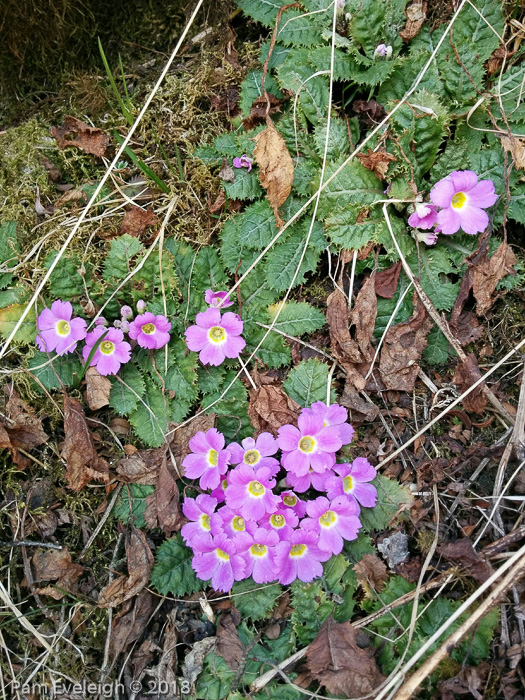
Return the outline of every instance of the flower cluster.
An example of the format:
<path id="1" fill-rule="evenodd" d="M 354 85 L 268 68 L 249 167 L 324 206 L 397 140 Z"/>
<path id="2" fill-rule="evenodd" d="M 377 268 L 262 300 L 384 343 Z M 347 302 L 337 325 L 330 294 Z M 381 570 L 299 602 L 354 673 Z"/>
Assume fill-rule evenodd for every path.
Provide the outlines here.
<path id="1" fill-rule="evenodd" d="M 461 229 L 467 234 L 474 235 L 485 230 L 489 221 L 488 216 L 484 209 L 491 207 L 497 200 L 499 196 L 495 193 L 494 183 L 490 180 L 482 180 L 478 182 L 478 176 L 472 171 L 467 170 L 453 172 L 435 184 L 430 193 L 431 203 L 415 202 L 415 211 L 408 219 L 409 225 L 418 229 L 429 230 L 435 227 L 433 232 L 417 234 L 418 239 L 430 245 L 437 243 L 437 233 L 448 235 L 456 233 Z"/>
<path id="2" fill-rule="evenodd" d="M 353 439 L 354 430 L 347 422 L 347 410 L 336 404 L 328 405 L 319 401 L 301 411 L 296 426 L 284 425 L 279 429 L 277 439 L 267 432 L 226 446 L 224 436 L 214 428 L 205 432 L 199 431 L 189 442 L 191 451 L 182 462 L 186 478 L 199 479 L 199 488 L 210 492 L 184 500 L 183 513 L 189 521 L 181 530 L 182 537 L 194 553 L 192 565 L 198 577 L 209 581 L 217 591 L 229 591 L 234 582 L 252 576 L 256 583 L 266 583 L 276 580 L 285 585 L 297 579 L 308 582 L 322 575 L 322 563 L 342 551 L 345 540 L 355 540 L 361 527 L 360 507 L 374 507 L 378 493 L 370 482 L 376 477 L 376 469 L 363 458 L 357 458 L 351 463 L 336 463 L 336 453 Z M 322 495 L 305 501 L 299 495 L 312 487 Z M 281 471 L 285 473 L 285 485 L 281 491 L 276 484 Z"/>
<path id="3" fill-rule="evenodd" d="M 86 341 L 81 353 L 86 363 L 90 354 L 98 343 L 95 351 L 90 360 L 90 366 L 95 366 L 101 375 L 115 375 L 122 365 L 131 359 L 132 345 L 124 339 L 124 333 L 128 334 L 134 345 L 153 350 L 163 348 L 170 340 L 171 323 L 162 315 L 156 315 L 150 312 L 145 312 L 146 305 L 142 300 L 137 303 L 138 314 L 133 320 L 133 310 L 128 306 L 121 307 L 121 319 L 114 321 L 113 326 L 107 327 L 107 321 L 101 317 L 96 320 L 94 329 L 87 333 L 85 320 L 79 317 L 73 318 L 73 309 L 71 303 L 55 300 L 49 309 L 43 309 L 37 320 L 37 346 L 43 352 L 55 351 L 59 356 L 74 352 L 79 341 Z"/>
<path id="4" fill-rule="evenodd" d="M 226 291 L 220 291 L 215 293 L 211 290 L 205 290 L 205 300 L 209 307 L 205 312 L 196 315 L 196 324 L 187 328 L 185 332 L 187 347 L 192 351 L 199 352 L 199 358 L 202 364 L 218 366 L 227 358 L 233 359 L 237 358 L 247 344 L 241 336 L 243 329 L 243 322 L 237 313 L 228 312 L 221 316 L 220 307 L 228 307 L 233 304 Z"/>

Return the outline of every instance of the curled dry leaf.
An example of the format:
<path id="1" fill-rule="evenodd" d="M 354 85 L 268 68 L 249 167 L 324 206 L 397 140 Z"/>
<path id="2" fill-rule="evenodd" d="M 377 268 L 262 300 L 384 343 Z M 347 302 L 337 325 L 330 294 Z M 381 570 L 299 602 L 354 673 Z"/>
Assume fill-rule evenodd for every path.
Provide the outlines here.
<path id="1" fill-rule="evenodd" d="M 126 554 L 129 575 L 120 577 L 101 590 L 99 595 L 98 604 L 102 607 L 112 608 L 117 606 L 141 592 L 149 582 L 150 575 L 154 560 L 152 553 L 146 539 L 145 534 L 133 526 L 131 526 L 128 539 L 126 541 Z"/>
<path id="2" fill-rule="evenodd" d="M 256 390 L 251 390 L 250 395 L 248 413 L 256 433 L 267 431 L 276 436 L 279 428 L 286 424 L 295 424 L 299 415 L 301 407 L 284 392 L 281 385 L 264 385 Z"/>
<path id="3" fill-rule="evenodd" d="M 68 115 L 61 127 L 52 127 L 50 131 L 51 135 L 57 140 L 57 144 L 61 148 L 72 145 L 78 147 L 85 153 L 92 154 L 100 157 L 104 156 L 106 150 L 109 144 L 109 137 L 105 132 L 98 128 L 93 127 L 72 116 Z"/>
<path id="4" fill-rule="evenodd" d="M 427 337 L 432 325 L 431 319 L 427 316 L 425 308 L 415 292 L 413 299 L 414 307 L 414 313 L 411 318 L 404 322 L 392 326 L 386 333 L 380 360 L 379 369 L 381 377 L 387 389 L 412 392 L 415 382 L 419 372 L 418 362 L 427 344 Z"/>
<path id="5" fill-rule="evenodd" d="M 307 666 L 311 676 L 327 689 L 332 694 L 349 698 L 357 698 L 371 694 L 384 679 L 378 669 L 371 648 L 360 648 L 358 641 L 358 631 L 349 622 L 337 623 L 330 616 L 323 624 L 317 636 L 307 648 Z"/>
<path id="6" fill-rule="evenodd" d="M 356 574 L 358 583 L 366 590 L 381 591 L 388 578 L 387 568 L 383 561 L 375 554 L 365 554 L 362 558 L 353 568 Z"/>
<path id="7" fill-rule="evenodd" d="M 109 379 L 99 373 L 96 367 L 89 367 L 85 373 L 86 385 L 86 390 L 84 396 L 86 402 L 91 410 L 97 410 L 109 404 L 109 400 L 111 388 L 111 383 Z"/>
<path id="8" fill-rule="evenodd" d="M 507 243 L 501 242 L 493 256 L 489 259 L 486 258 L 473 268 L 473 291 L 477 304 L 476 310 L 478 315 L 483 315 L 491 308 L 495 300 L 494 293 L 498 284 L 505 276 L 510 275 L 516 276 L 516 272 L 513 267 L 517 261 L 513 251 Z"/>
<path id="9" fill-rule="evenodd" d="M 156 478 L 156 487 L 155 492 L 146 498 L 146 508 L 144 516 L 147 527 L 151 529 L 159 527 L 168 535 L 181 529 L 185 521 L 180 508 L 179 501 L 179 492 L 176 478 L 171 469 L 170 464 L 165 455 Z"/>
<path id="10" fill-rule="evenodd" d="M 254 127 L 258 124 L 266 120 L 268 104 L 269 99 L 270 105 L 270 109 L 269 114 L 273 114 L 281 111 L 281 105 L 283 104 L 284 100 L 279 99 L 270 93 L 267 93 L 268 99 L 267 100 L 265 95 L 259 96 L 252 104 L 248 117 L 243 120 L 243 125 L 246 130 L 252 129 Z"/>
<path id="11" fill-rule="evenodd" d="M 147 227 L 156 224 L 156 217 L 154 213 L 151 209 L 143 209 L 137 206 L 134 206 L 127 210 L 121 224 L 119 234 L 128 234 L 135 237 L 139 237 Z"/>
<path id="12" fill-rule="evenodd" d="M 92 478 L 109 484 L 109 467 L 106 461 L 98 456 L 95 447 L 93 438 L 87 424 L 84 412 L 79 402 L 64 395 L 64 426 L 65 438 L 61 454 L 61 458 L 66 462 L 66 476 L 68 487 L 75 491 L 80 491 Z"/>
<path id="13" fill-rule="evenodd" d="M 239 636 L 231 614 L 223 614 L 220 619 L 217 628 L 217 645 L 216 649 L 218 654 L 222 656 L 231 670 L 236 671 L 239 667 L 241 661 L 246 650 Z"/>
<path id="14" fill-rule="evenodd" d="M 399 33 L 404 42 L 408 42 L 414 38 L 419 32 L 426 18 L 427 4 L 424 0 L 414 0 L 411 4 L 407 6 L 404 12 L 407 20 L 405 28 Z"/>
<path id="15" fill-rule="evenodd" d="M 399 277 L 401 269 L 401 261 L 395 263 L 389 268 L 376 273 L 375 278 L 375 291 L 376 295 L 389 299 L 392 299 L 397 289 Z"/>
<path id="16" fill-rule="evenodd" d="M 464 360 L 457 365 L 453 378 L 453 382 L 457 385 L 460 392 L 462 393 L 471 387 L 481 376 L 481 374 L 476 357 L 473 353 L 469 353 Z M 481 384 L 462 400 L 465 411 L 471 412 L 479 414 L 483 413 L 487 405 L 487 399 L 484 395 Z"/>
<path id="17" fill-rule="evenodd" d="M 381 149 L 376 152 L 369 148 L 367 153 L 359 153 L 357 156 L 362 165 L 366 168 L 371 171 L 382 181 L 385 177 L 390 163 L 397 160 L 393 154 L 388 153 L 385 149 Z"/>
<path id="18" fill-rule="evenodd" d="M 483 583 L 493 574 L 493 569 L 489 563 L 482 559 L 478 553 L 476 552 L 470 539 L 463 538 L 454 542 L 445 543 L 439 547 L 439 553 L 452 563 L 458 564 L 466 569 L 467 574 L 472 576 L 478 583 Z"/>
<path id="19" fill-rule="evenodd" d="M 24 402 L 14 388 L 10 385 L 5 385 L 3 391 L 6 399 L 5 408 L 5 415 L 0 414 L 0 449 L 8 449 L 11 453 L 13 462 L 21 467 L 26 467 L 30 463 L 29 459 L 19 452 L 20 449 L 31 450 L 48 441 L 48 435 L 44 432 L 41 421 L 36 415 L 35 411 Z"/>
<path id="20" fill-rule="evenodd" d="M 377 545 L 380 552 L 386 560 L 390 569 L 395 569 L 398 565 L 402 563 L 409 557 L 408 542 L 408 537 L 403 531 L 397 531 L 390 536 L 385 538 Z"/>
<path id="21" fill-rule="evenodd" d="M 294 177 L 294 171 L 293 162 L 283 138 L 276 129 L 271 120 L 267 118 L 267 128 L 261 132 L 255 137 L 256 145 L 254 151 L 254 157 L 259 169 L 260 184 L 267 190 L 267 197 L 273 209 L 278 227 L 284 224 L 279 214 L 278 209 L 285 201 L 290 193 Z"/>
<path id="22" fill-rule="evenodd" d="M 219 178 L 225 182 L 233 183 L 235 179 L 235 173 L 232 167 L 228 162 L 227 158 L 223 157 L 222 162 L 222 167 L 219 173 Z"/>
<path id="23" fill-rule="evenodd" d="M 157 460 L 147 459 L 145 453 L 154 452 L 158 450 L 143 450 L 134 453 L 119 460 L 116 465 L 116 470 L 119 476 L 119 480 L 125 483 L 134 483 L 144 485 L 153 485 L 156 483 L 157 475 L 161 462 L 162 456 Z"/>
<path id="24" fill-rule="evenodd" d="M 511 153 L 516 168 L 519 169 L 525 170 L 525 138 L 521 138 L 513 136 L 502 136 L 500 140 L 504 150 Z"/>
<path id="25" fill-rule="evenodd" d="M 35 582 L 44 581 L 56 581 L 56 588 L 53 586 L 39 589 L 39 593 L 49 595 L 58 600 L 60 600 L 65 595 L 65 591 L 73 591 L 76 583 L 84 571 L 84 567 L 78 564 L 73 563 L 69 551 L 65 548 L 61 550 L 41 549 L 37 549 L 33 557 L 32 562 L 35 574 Z"/>
<path id="26" fill-rule="evenodd" d="M 363 100 L 357 100 L 352 103 L 352 109 L 362 123 L 367 127 L 375 126 L 386 116 L 385 107 L 373 99 L 367 101 Z"/>
<path id="27" fill-rule="evenodd" d="M 113 661 L 133 643 L 142 637 L 145 629 L 156 606 L 156 599 L 152 594 L 147 591 L 143 591 L 137 595 L 134 601 L 128 600 L 123 607 L 114 618 L 111 631 L 109 646 L 110 657 Z"/>

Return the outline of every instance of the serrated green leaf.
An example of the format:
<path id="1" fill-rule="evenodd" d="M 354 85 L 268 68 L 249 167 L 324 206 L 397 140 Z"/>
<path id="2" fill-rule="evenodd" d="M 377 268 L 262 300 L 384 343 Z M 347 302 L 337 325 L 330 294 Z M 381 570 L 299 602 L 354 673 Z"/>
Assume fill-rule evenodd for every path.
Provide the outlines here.
<path id="1" fill-rule="evenodd" d="M 168 422 L 170 418 L 169 408 L 167 402 L 160 389 L 154 383 L 147 383 L 145 392 L 138 403 L 136 410 L 128 417 L 138 437 L 149 446 L 154 447 L 159 447 L 164 441 L 164 435 L 168 429 Z"/>
<path id="2" fill-rule="evenodd" d="M 221 700 L 226 697 L 233 698 L 230 693 L 232 684 L 236 674 L 228 666 L 222 657 L 214 653 L 210 653 L 205 657 L 204 668 L 197 679 L 195 687 L 195 697 L 199 700 Z"/>
<path id="3" fill-rule="evenodd" d="M 351 161 L 344 168 L 325 188 L 322 195 L 319 210 L 320 214 L 326 216 L 335 211 L 343 211 L 350 204 L 358 205 L 362 208 L 384 198 L 383 187 L 379 179 L 369 170 L 365 168 L 357 161 Z M 341 163 L 337 162 L 327 166 L 324 178 L 326 182 L 338 169 Z"/>
<path id="4" fill-rule="evenodd" d="M 181 597 L 202 590 L 207 584 L 197 578 L 190 563 L 194 552 L 183 543 L 181 536 L 177 534 L 176 536 L 163 542 L 157 550 L 155 561 L 151 574 L 151 585 L 162 595 L 170 594 L 176 597 Z"/>
<path id="5" fill-rule="evenodd" d="M 248 118 L 253 103 L 257 98 L 262 97 L 262 71 L 257 70 L 255 71 L 250 71 L 242 83 L 239 101 L 239 107 L 244 118 Z M 284 97 L 275 78 L 268 72 L 265 81 L 265 90 L 269 93 L 280 99 Z M 238 151 L 233 151 L 228 154 L 234 156 L 241 155 Z"/>
<path id="6" fill-rule="evenodd" d="M 288 56 L 285 62 L 277 68 L 279 82 L 283 88 L 299 95 L 299 103 L 310 122 L 315 125 L 327 116 L 327 109 L 329 97 L 328 77 L 324 75 L 319 75 L 312 77 L 316 71 L 308 66 L 308 50 L 303 48 L 295 48 Z"/>
<path id="7" fill-rule="evenodd" d="M 457 356 L 454 350 L 450 345 L 448 341 L 441 331 L 435 326 L 430 332 L 427 339 L 427 346 L 422 354 L 422 359 L 430 365 L 441 365 L 446 363 L 450 357 Z"/>
<path id="8" fill-rule="evenodd" d="M 320 362 L 316 359 L 309 360 L 300 362 L 290 373 L 283 385 L 285 392 L 302 407 L 306 407 L 317 401 L 327 401 L 328 374 L 329 372 L 327 365 Z M 334 399 L 333 389 L 331 389 L 331 400 Z"/>
<path id="9" fill-rule="evenodd" d="M 175 401 L 181 400 L 191 402 L 196 398 L 197 392 L 197 375 L 198 357 L 196 353 L 188 352 L 185 341 L 181 339 L 170 342 L 170 355 L 174 358 L 165 377 L 165 389 L 175 392 Z"/>
<path id="10" fill-rule="evenodd" d="M 328 599 L 327 594 L 323 589 L 321 581 L 315 580 L 311 583 L 304 583 L 296 579 L 291 586 L 293 612 L 291 618 L 293 628 L 297 637 L 298 645 L 302 647 L 308 645 L 317 635 L 323 623 L 334 609 L 334 603 Z"/>
<path id="11" fill-rule="evenodd" d="M 268 70 L 270 71 L 282 64 L 286 59 L 291 49 L 287 46 L 282 45 L 277 42 L 274 46 L 268 65 Z M 261 65 L 264 65 L 266 60 L 271 42 L 270 39 L 261 45 L 260 60 Z"/>
<path id="12" fill-rule="evenodd" d="M 143 397 L 145 390 L 145 384 L 138 368 L 131 362 L 122 366 L 119 374 L 121 381 L 115 377 L 109 378 L 112 383 L 109 405 L 120 415 L 128 415 L 137 409 L 139 398 Z"/>
<path id="13" fill-rule="evenodd" d="M 285 45 L 306 46 L 312 46 L 319 42 L 322 29 L 322 25 L 318 15 L 305 14 L 304 12 L 294 9 L 290 9 L 285 15 L 279 26 L 277 35 L 277 39 Z"/>
<path id="14" fill-rule="evenodd" d="M 133 278 L 133 285 L 136 299 L 142 298 L 146 299 L 150 299 L 156 295 L 161 295 L 163 291 L 166 296 L 171 295 L 177 290 L 177 279 L 174 267 L 174 257 L 168 250 L 162 250 L 162 280 L 161 278 L 158 251 L 155 251 L 150 255 L 141 269 Z"/>
<path id="15" fill-rule="evenodd" d="M 34 357 L 29 360 L 28 367 L 30 371 L 41 383 L 48 391 L 55 389 L 59 389 L 63 386 L 71 386 L 73 383 L 74 373 L 79 374 L 82 366 L 75 355 L 69 355 L 57 356 L 53 353 L 50 354 L 54 361 L 39 369 L 36 368 L 49 362 L 49 358 L 46 353 L 37 352 Z"/>
<path id="16" fill-rule="evenodd" d="M 14 329 L 26 308 L 25 304 L 13 304 L 0 310 L 0 335 L 6 340 Z M 13 339 L 14 343 L 33 344 L 36 338 L 36 321 L 34 307 L 30 309 Z"/>
<path id="17" fill-rule="evenodd" d="M 270 332 L 259 349 L 257 351 L 255 357 L 260 359 L 265 365 L 271 368 L 276 368 L 288 365 L 291 359 L 290 350 L 286 344 L 283 336 L 276 333 Z M 244 337 L 246 341 L 246 353 L 252 354 L 261 341 L 268 329 L 256 325 L 253 323 L 245 323 Z M 263 319 L 269 321 L 269 319 Z"/>
<path id="18" fill-rule="evenodd" d="M 228 132 L 219 135 L 214 141 L 214 149 L 217 154 L 224 156 L 235 157 L 239 155 L 237 147 L 237 144 L 234 132 Z"/>
<path id="19" fill-rule="evenodd" d="M 236 169 L 234 182 L 221 182 L 223 188 L 230 199 L 243 200 L 252 200 L 257 198 L 262 194 L 262 190 L 256 169 L 254 169 L 250 172 L 244 169 Z"/>
<path id="20" fill-rule="evenodd" d="M 267 268 L 268 284 L 270 288 L 278 292 L 287 291 L 292 285 L 296 286 L 304 282 L 306 274 L 316 269 L 320 254 L 326 244 L 325 238 L 320 225 L 315 223 L 307 249 L 301 262 L 302 257 L 308 231 L 309 221 L 303 221 L 298 227 L 294 226 L 291 233 L 287 235 L 283 242 L 279 241 L 269 252 L 267 260 Z"/>
<path id="21" fill-rule="evenodd" d="M 240 9 L 255 20 L 267 26 L 272 25 L 280 8 L 287 3 L 287 0 L 237 0 L 237 4 Z"/>
<path id="22" fill-rule="evenodd" d="M 243 439 L 253 430 L 248 413 L 248 404 L 246 387 L 238 378 L 234 380 L 236 374 L 236 370 L 228 370 L 221 385 L 216 393 L 209 394 L 203 398 L 202 406 L 205 411 L 209 407 L 208 412 L 213 412 L 217 414 L 217 427 L 225 436 L 228 441 Z M 216 405 L 210 405 L 216 400 Z M 227 390 L 233 380 L 232 386 Z M 226 391 L 225 396 L 221 395 Z"/>
<path id="23" fill-rule="evenodd" d="M 276 583 L 262 586 L 256 583 L 250 577 L 234 584 L 232 590 L 232 595 L 236 607 L 243 618 L 249 618 L 255 621 L 262 619 L 268 616 L 282 592 L 282 588 L 280 584 Z"/>
<path id="24" fill-rule="evenodd" d="M 283 305 L 279 302 L 268 309 L 272 322 L 280 310 L 279 315 L 273 327 L 289 335 L 298 337 L 306 333 L 312 333 L 321 328 L 325 325 L 326 319 L 322 311 L 304 302 L 289 301 Z"/>
<path id="25" fill-rule="evenodd" d="M 378 493 L 378 497 L 376 506 L 372 508 L 362 508 L 360 516 L 363 528 L 366 531 L 374 530 L 379 531 L 383 530 L 390 526 L 393 519 L 401 509 L 409 507 L 412 503 L 413 497 L 410 491 L 396 481 L 378 474 L 372 483 L 376 488 Z"/>
<path id="26" fill-rule="evenodd" d="M 49 281 L 49 294 L 54 299 L 72 299 L 78 297 L 84 293 L 84 287 L 82 278 L 78 271 L 80 264 L 78 259 L 73 257 L 62 257 L 59 261 L 52 274 Z M 46 259 L 45 265 L 48 270 L 56 258 L 58 253 L 54 250 Z"/>
<path id="27" fill-rule="evenodd" d="M 331 161 L 339 159 L 347 154 L 351 146 L 348 133 L 347 125 L 343 120 L 332 117 L 330 123 L 330 127 L 328 139 L 328 145 L 327 158 Z M 327 121 L 325 120 L 317 125 L 314 132 L 314 140 L 316 152 L 322 157 L 324 153 L 327 131 Z"/>
<path id="28" fill-rule="evenodd" d="M 146 524 L 144 519 L 144 515 L 146 507 L 146 498 L 155 492 L 155 487 L 150 485 L 130 484 L 125 484 L 120 492 L 114 507 L 112 513 L 118 520 L 127 525 L 130 520 L 135 527 L 140 528 L 145 528 Z"/>
<path id="29" fill-rule="evenodd" d="M 435 246 L 431 248 L 420 249 L 419 261 L 415 255 L 409 257 L 408 262 L 415 274 L 421 273 L 420 279 L 421 285 L 438 310 L 450 310 L 453 306 L 459 292 L 460 282 L 452 282 L 446 275 L 451 274 L 457 274 L 458 271 L 448 250 L 441 246 Z"/>
<path id="30" fill-rule="evenodd" d="M 243 250 L 263 250 L 273 239 L 277 232 L 275 219 L 275 215 L 267 200 L 263 199 L 248 206 L 245 211 L 226 223 L 223 229 L 222 238 L 230 236 L 232 237 L 231 245 L 239 247 L 239 255 L 242 257 Z"/>
<path id="31" fill-rule="evenodd" d="M 227 370 L 225 365 L 215 367 L 207 365 L 202 365 L 198 364 L 198 386 L 201 393 L 206 394 L 215 394 L 224 384 L 224 378 Z"/>
<path id="32" fill-rule="evenodd" d="M 143 252 L 144 248 L 138 239 L 128 234 L 124 234 L 111 242 L 110 248 L 104 264 L 103 276 L 106 281 L 113 283 L 115 278 L 120 281 L 124 279 L 135 266 L 133 260 L 138 254 Z"/>

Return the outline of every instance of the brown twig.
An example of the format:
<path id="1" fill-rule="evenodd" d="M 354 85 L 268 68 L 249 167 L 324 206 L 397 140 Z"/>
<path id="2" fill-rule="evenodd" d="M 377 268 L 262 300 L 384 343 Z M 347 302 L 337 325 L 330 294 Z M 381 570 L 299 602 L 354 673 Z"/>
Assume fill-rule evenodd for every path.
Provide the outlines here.
<path id="1" fill-rule="evenodd" d="M 282 6 L 278 11 L 276 16 L 275 25 L 273 30 L 267 57 L 263 65 L 262 73 L 261 86 L 262 95 L 264 96 L 267 102 L 267 110 L 266 115 L 268 118 L 271 108 L 271 103 L 267 92 L 265 88 L 265 81 L 268 70 L 269 61 L 276 43 L 279 25 L 282 15 L 286 10 L 291 9 L 300 8 L 300 2 L 295 2 Z"/>

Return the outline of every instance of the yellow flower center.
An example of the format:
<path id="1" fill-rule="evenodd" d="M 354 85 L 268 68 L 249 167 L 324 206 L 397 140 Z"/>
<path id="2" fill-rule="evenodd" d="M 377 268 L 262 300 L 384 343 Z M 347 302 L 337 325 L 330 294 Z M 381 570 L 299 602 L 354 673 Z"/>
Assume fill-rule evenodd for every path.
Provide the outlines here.
<path id="1" fill-rule="evenodd" d="M 208 460 L 209 464 L 213 466 L 217 466 L 218 464 L 218 452 L 214 449 L 210 449 L 208 456 Z"/>
<path id="2" fill-rule="evenodd" d="M 350 476 L 345 476 L 343 479 L 343 490 L 347 493 L 351 492 L 352 491 L 354 487 L 353 478 Z"/>
<path id="3" fill-rule="evenodd" d="M 156 329 L 154 324 L 152 323 L 147 323 L 142 326 L 142 332 L 148 335 L 150 335 L 154 333 Z"/>
<path id="4" fill-rule="evenodd" d="M 207 514 L 203 514 L 201 517 L 201 524 L 202 528 L 209 531 L 210 529 L 210 516 Z"/>
<path id="5" fill-rule="evenodd" d="M 466 195 L 462 192 L 458 192 L 452 197 L 451 204 L 454 209 L 461 209 L 464 205 L 466 201 Z"/>
<path id="6" fill-rule="evenodd" d="M 267 547 L 265 545 L 261 544 L 255 544 L 250 547 L 250 549 L 251 553 L 255 556 L 257 556 L 261 557 L 265 555 L 267 551 Z"/>
<path id="7" fill-rule="evenodd" d="M 283 497 L 283 501 L 285 505 L 290 506 L 292 507 L 296 505 L 298 499 L 294 496 L 290 496 L 288 495 Z"/>
<path id="8" fill-rule="evenodd" d="M 221 549 L 219 548 L 216 549 L 217 556 L 221 559 L 225 561 L 229 561 L 230 558 L 228 554 Z"/>
<path id="9" fill-rule="evenodd" d="M 208 336 L 211 341 L 217 343 L 223 342 L 226 338 L 226 334 L 223 328 L 218 326 L 216 326 L 211 328 L 208 332 Z"/>
<path id="10" fill-rule="evenodd" d="M 237 531 L 244 531 L 245 529 L 245 523 L 244 519 L 240 516 L 237 516 L 233 518 L 232 525 L 233 529 Z"/>
<path id="11" fill-rule="evenodd" d="M 306 545 L 302 544 L 292 545 L 290 552 L 290 556 L 295 557 L 299 557 L 303 556 L 306 550 Z"/>
<path id="12" fill-rule="evenodd" d="M 247 464 L 252 465 L 256 464 L 259 460 L 260 458 L 260 454 L 257 450 L 253 449 L 246 452 L 244 456 L 244 462 Z"/>
<path id="13" fill-rule="evenodd" d="M 265 487 L 258 481 L 251 481 L 248 487 L 248 491 L 254 496 L 258 497 L 262 496 L 265 492 Z"/>
<path id="14" fill-rule="evenodd" d="M 273 514 L 270 518 L 271 525 L 277 528 L 279 528 L 283 527 L 286 523 L 284 516 L 280 514 Z"/>
<path id="15" fill-rule="evenodd" d="M 329 527 L 335 523 L 337 518 L 336 514 L 332 511 L 328 509 L 319 519 L 320 524 L 325 527 Z"/>
<path id="16" fill-rule="evenodd" d="M 62 336 L 68 336 L 70 332 L 70 326 L 68 322 L 64 320 L 60 320 L 56 325 L 56 329 L 58 334 Z"/>
<path id="17" fill-rule="evenodd" d="M 114 352 L 115 346 L 113 342 L 109 341 L 103 341 L 99 347 L 102 354 L 108 355 L 112 354 Z"/>
<path id="18" fill-rule="evenodd" d="M 222 480 L 221 485 L 222 489 L 225 491 L 228 485 L 227 479 L 223 479 L 225 480 Z"/>
<path id="19" fill-rule="evenodd" d="M 304 453 L 310 453 L 314 450 L 315 446 L 315 440 L 309 436 L 304 436 L 299 442 L 299 449 Z"/>

